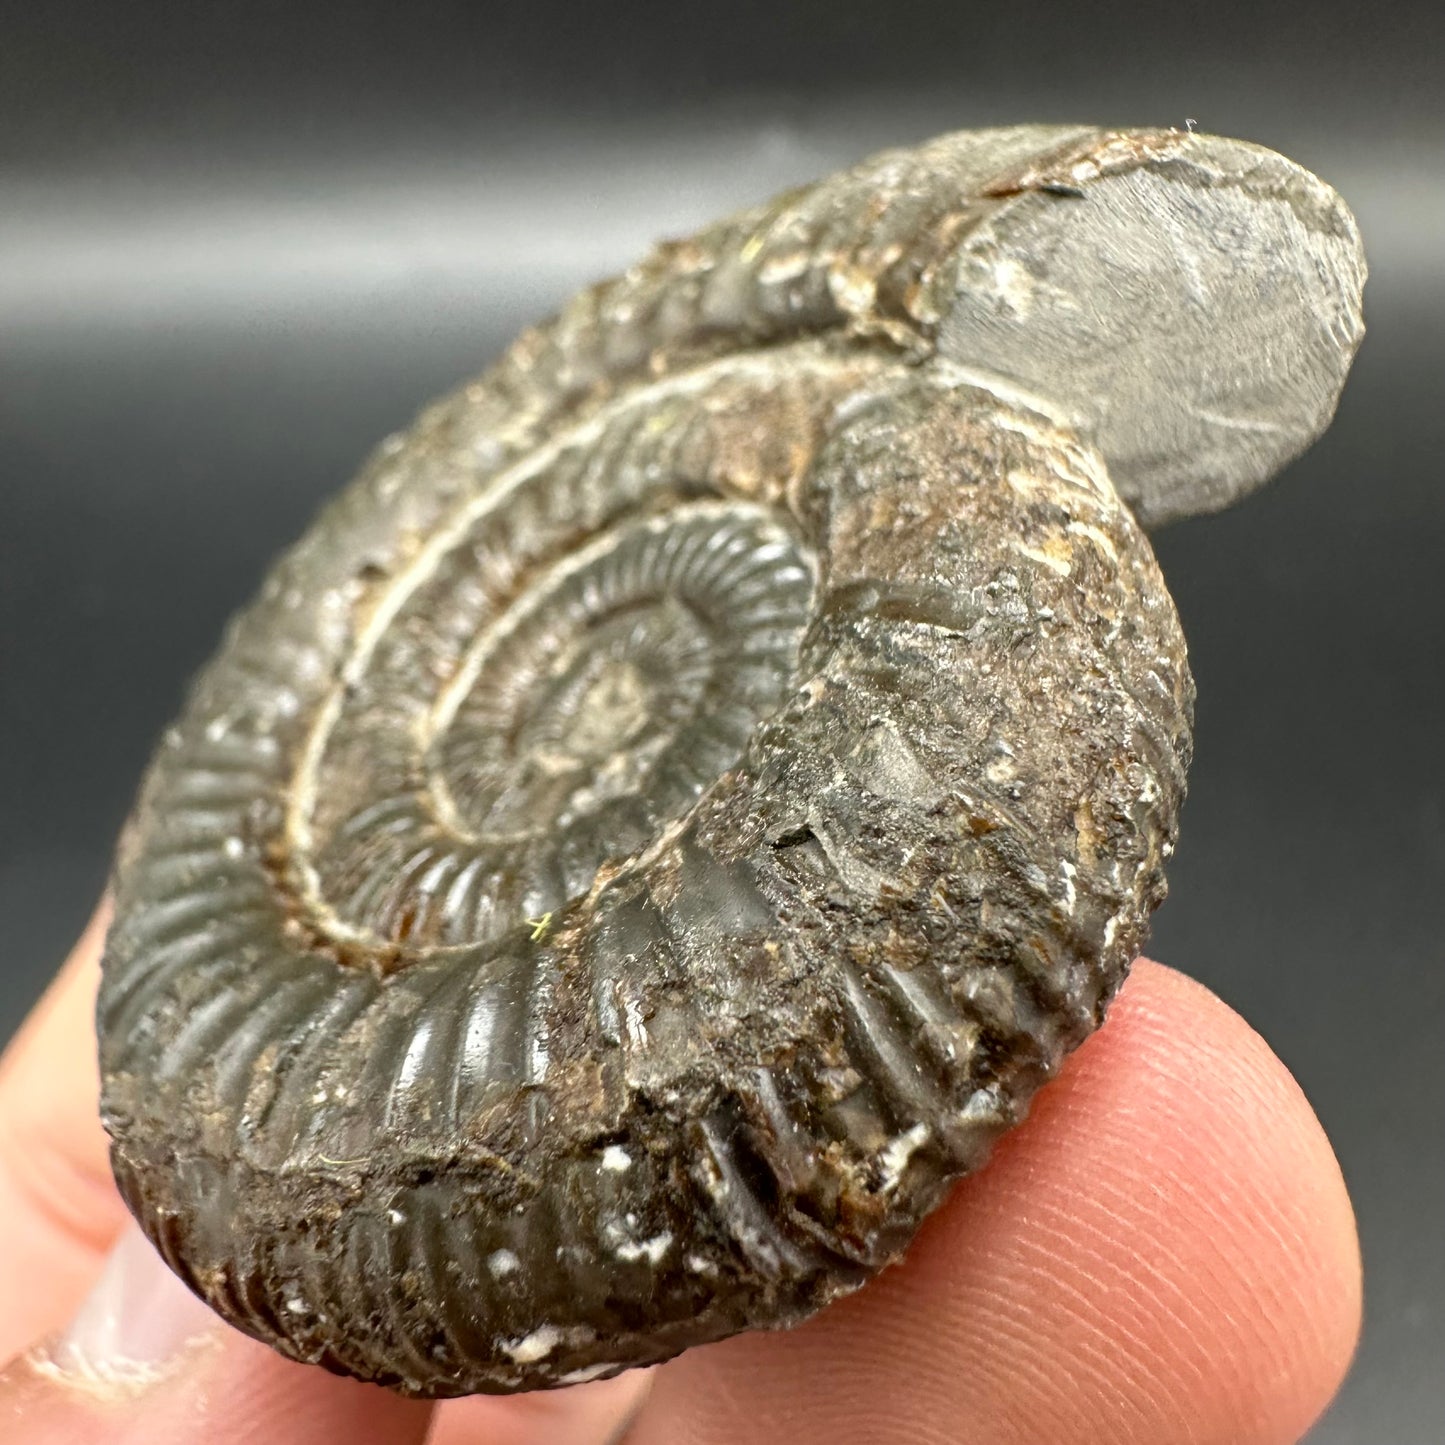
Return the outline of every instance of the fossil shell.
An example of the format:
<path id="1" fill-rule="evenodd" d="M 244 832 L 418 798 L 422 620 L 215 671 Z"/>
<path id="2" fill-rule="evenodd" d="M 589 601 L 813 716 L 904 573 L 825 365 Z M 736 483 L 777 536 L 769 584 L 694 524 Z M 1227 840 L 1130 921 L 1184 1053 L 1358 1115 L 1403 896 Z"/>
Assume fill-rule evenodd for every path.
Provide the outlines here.
<path id="1" fill-rule="evenodd" d="M 174 1270 L 231 1322 L 289 1355 L 423 1396 L 519 1390 L 596 1378 L 745 1328 L 797 1321 L 894 1260 L 952 1180 L 973 1168 L 1102 1015 L 1160 900 L 1186 774 L 1192 689 L 1178 622 L 1140 523 L 1218 504 L 1257 482 L 1326 423 L 1358 334 L 1360 261 L 1350 216 L 1328 188 L 1271 153 L 1202 136 L 1028 128 L 950 137 L 883 157 L 682 241 L 586 294 L 378 452 L 239 614 L 158 751 L 121 848 L 100 1002 L 104 1118 L 123 1195 Z"/>

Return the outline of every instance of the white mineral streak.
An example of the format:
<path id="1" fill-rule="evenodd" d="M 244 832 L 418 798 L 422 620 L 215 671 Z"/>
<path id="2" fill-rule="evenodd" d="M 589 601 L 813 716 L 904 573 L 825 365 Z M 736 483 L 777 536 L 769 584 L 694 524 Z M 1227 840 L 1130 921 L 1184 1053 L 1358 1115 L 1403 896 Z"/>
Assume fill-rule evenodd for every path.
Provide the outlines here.
<path id="1" fill-rule="evenodd" d="M 564 1373 L 558 1377 L 558 1384 L 565 1385 L 587 1383 L 619 1368 L 618 1364 L 613 1362 L 601 1362 Z"/>
<path id="2" fill-rule="evenodd" d="M 1072 569 L 1071 563 L 1064 557 L 1055 556 L 1023 543 L 1015 542 L 1011 545 L 1015 551 L 1037 562 L 1061 576 L 1068 576 Z"/>
<path id="3" fill-rule="evenodd" d="M 985 767 L 985 776 L 988 781 L 995 784 L 1004 784 L 1014 779 L 1017 774 L 1017 767 L 1010 757 L 1001 756 L 990 761 Z"/>
<path id="4" fill-rule="evenodd" d="M 640 1241 L 628 1240 L 616 1246 L 614 1252 L 617 1258 L 626 1262 L 634 1262 L 645 1259 L 649 1263 L 654 1266 L 660 1263 L 672 1245 L 673 1237 L 670 1232 L 665 1231 L 648 1239 Z"/>
<path id="5" fill-rule="evenodd" d="M 1117 549 L 1107 535 L 1097 528 L 1085 523 L 1074 521 L 1068 524 L 1066 529 L 1068 533 L 1084 537 L 1095 544 L 1107 557 L 1111 563 L 1117 565 L 1119 561 Z"/>
<path id="6" fill-rule="evenodd" d="M 879 1158 L 882 1174 L 882 1187 L 885 1192 L 896 1188 L 911 1157 L 928 1138 L 931 1131 L 927 1124 L 920 1122 L 894 1138 L 880 1151 Z"/>
<path id="7" fill-rule="evenodd" d="M 646 1047 L 648 1037 L 641 1006 L 635 999 L 629 997 L 624 1003 L 624 1021 L 630 1043 L 639 1048 Z"/>
<path id="8" fill-rule="evenodd" d="M 531 1364 L 545 1358 L 564 1342 L 564 1331 L 551 1324 L 544 1324 L 521 1338 L 503 1343 L 502 1349 L 518 1364 Z"/>
<path id="9" fill-rule="evenodd" d="M 1073 915 L 1077 902 L 1077 891 L 1075 881 L 1077 870 L 1076 866 L 1067 860 L 1060 860 L 1060 870 L 1064 885 L 1064 907 L 1066 912 Z"/>
<path id="10" fill-rule="evenodd" d="M 578 1347 L 586 1344 L 596 1338 L 594 1330 L 586 1326 L 562 1327 L 552 1323 L 544 1323 L 526 1335 L 516 1339 L 502 1342 L 501 1348 L 516 1363 L 522 1365 L 532 1364 L 546 1358 L 562 1346 Z M 605 1365 L 599 1368 L 607 1369 L 613 1366 Z"/>
<path id="11" fill-rule="evenodd" d="M 487 1261 L 489 1270 L 493 1276 L 500 1279 L 515 1273 L 520 1268 L 520 1261 L 517 1255 L 511 1250 L 507 1248 L 499 1248 L 490 1254 Z"/>

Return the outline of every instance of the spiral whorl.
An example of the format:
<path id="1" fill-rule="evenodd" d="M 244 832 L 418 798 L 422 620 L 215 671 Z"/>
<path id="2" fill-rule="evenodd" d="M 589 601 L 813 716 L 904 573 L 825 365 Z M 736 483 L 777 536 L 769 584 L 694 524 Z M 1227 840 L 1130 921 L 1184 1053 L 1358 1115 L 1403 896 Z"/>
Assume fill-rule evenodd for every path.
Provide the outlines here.
<path id="1" fill-rule="evenodd" d="M 525 918 L 549 915 L 586 893 L 603 862 L 637 853 L 740 757 L 755 724 L 778 708 L 789 689 L 813 588 L 810 560 L 794 535 L 753 504 L 712 501 L 687 503 L 656 515 L 617 523 L 563 556 L 494 550 L 503 518 L 485 516 L 447 553 L 414 570 L 388 608 L 388 627 L 352 658 L 350 677 L 321 711 L 293 786 L 289 858 L 313 914 L 350 938 L 408 951 L 492 941 Z M 484 578 L 500 572 L 490 605 Z"/>

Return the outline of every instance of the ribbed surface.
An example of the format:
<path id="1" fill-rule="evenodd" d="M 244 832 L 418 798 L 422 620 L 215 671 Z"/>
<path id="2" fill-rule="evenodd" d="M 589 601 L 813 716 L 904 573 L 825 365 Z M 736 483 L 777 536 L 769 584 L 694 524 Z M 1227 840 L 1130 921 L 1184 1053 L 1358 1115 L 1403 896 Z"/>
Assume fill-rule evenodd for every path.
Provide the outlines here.
<path id="1" fill-rule="evenodd" d="M 527 1388 L 593 1377 L 753 1325 L 797 1320 L 895 1257 L 952 1178 L 972 1167 L 1101 1014 L 1159 898 L 1187 761 L 1190 686 L 1176 620 L 1146 542 L 1090 451 L 1054 419 L 930 361 L 930 319 L 956 237 L 997 204 L 986 182 L 1086 134 L 1032 130 L 892 156 L 681 243 L 578 302 L 380 454 L 287 557 L 236 622 L 157 756 L 122 853 L 100 1010 L 107 1119 L 120 1187 L 175 1269 L 238 1326 L 297 1357 L 427 1395 Z"/>
<path id="2" fill-rule="evenodd" d="M 571 552 L 534 563 L 519 594 L 482 615 L 473 577 L 441 557 L 451 588 L 411 578 L 413 597 L 398 605 L 386 637 L 309 744 L 313 761 L 294 824 L 293 866 L 314 873 L 314 907 L 331 911 L 360 941 L 457 947 L 498 938 L 523 918 L 545 916 L 586 891 L 604 861 L 626 859 L 687 809 L 707 785 L 738 760 L 758 719 L 776 711 L 789 685 L 812 593 L 812 568 L 794 538 L 753 505 L 688 503 L 658 517 L 618 523 Z M 502 521 L 487 516 L 456 545 L 473 556 Z"/>

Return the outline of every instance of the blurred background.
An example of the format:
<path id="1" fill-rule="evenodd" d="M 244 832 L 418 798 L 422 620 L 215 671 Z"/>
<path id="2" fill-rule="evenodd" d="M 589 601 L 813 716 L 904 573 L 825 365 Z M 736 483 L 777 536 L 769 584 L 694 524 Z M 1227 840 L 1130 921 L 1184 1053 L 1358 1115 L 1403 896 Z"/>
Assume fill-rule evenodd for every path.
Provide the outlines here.
<path id="1" fill-rule="evenodd" d="M 343 4 L 336 0 L 171 5 L 0 1 L 0 920 L 0 1041 L 16 1026 L 89 913 L 144 759 L 229 612 L 372 445 L 584 283 L 625 266 L 650 243 L 881 148 L 947 129 L 1034 120 L 1197 127 L 1265 142 L 1323 174 L 1357 210 L 1369 250 L 1368 335 L 1334 429 L 1272 487 L 1234 512 L 1165 531 L 1155 541 L 1189 635 L 1199 690 L 1197 753 L 1181 848 L 1151 952 L 1210 984 L 1254 1023 L 1295 1072 L 1336 1142 L 1365 1240 L 1368 1324 L 1356 1370 L 1311 1445 L 1438 1445 L 1445 1433 L 1445 1083 L 1445 945 L 1437 916 L 1445 881 L 1445 110 L 1439 98 L 1445 31 L 1439 3 L 1169 6 L 976 5 L 929 0 L 728 0 L 728 4 Z"/>

